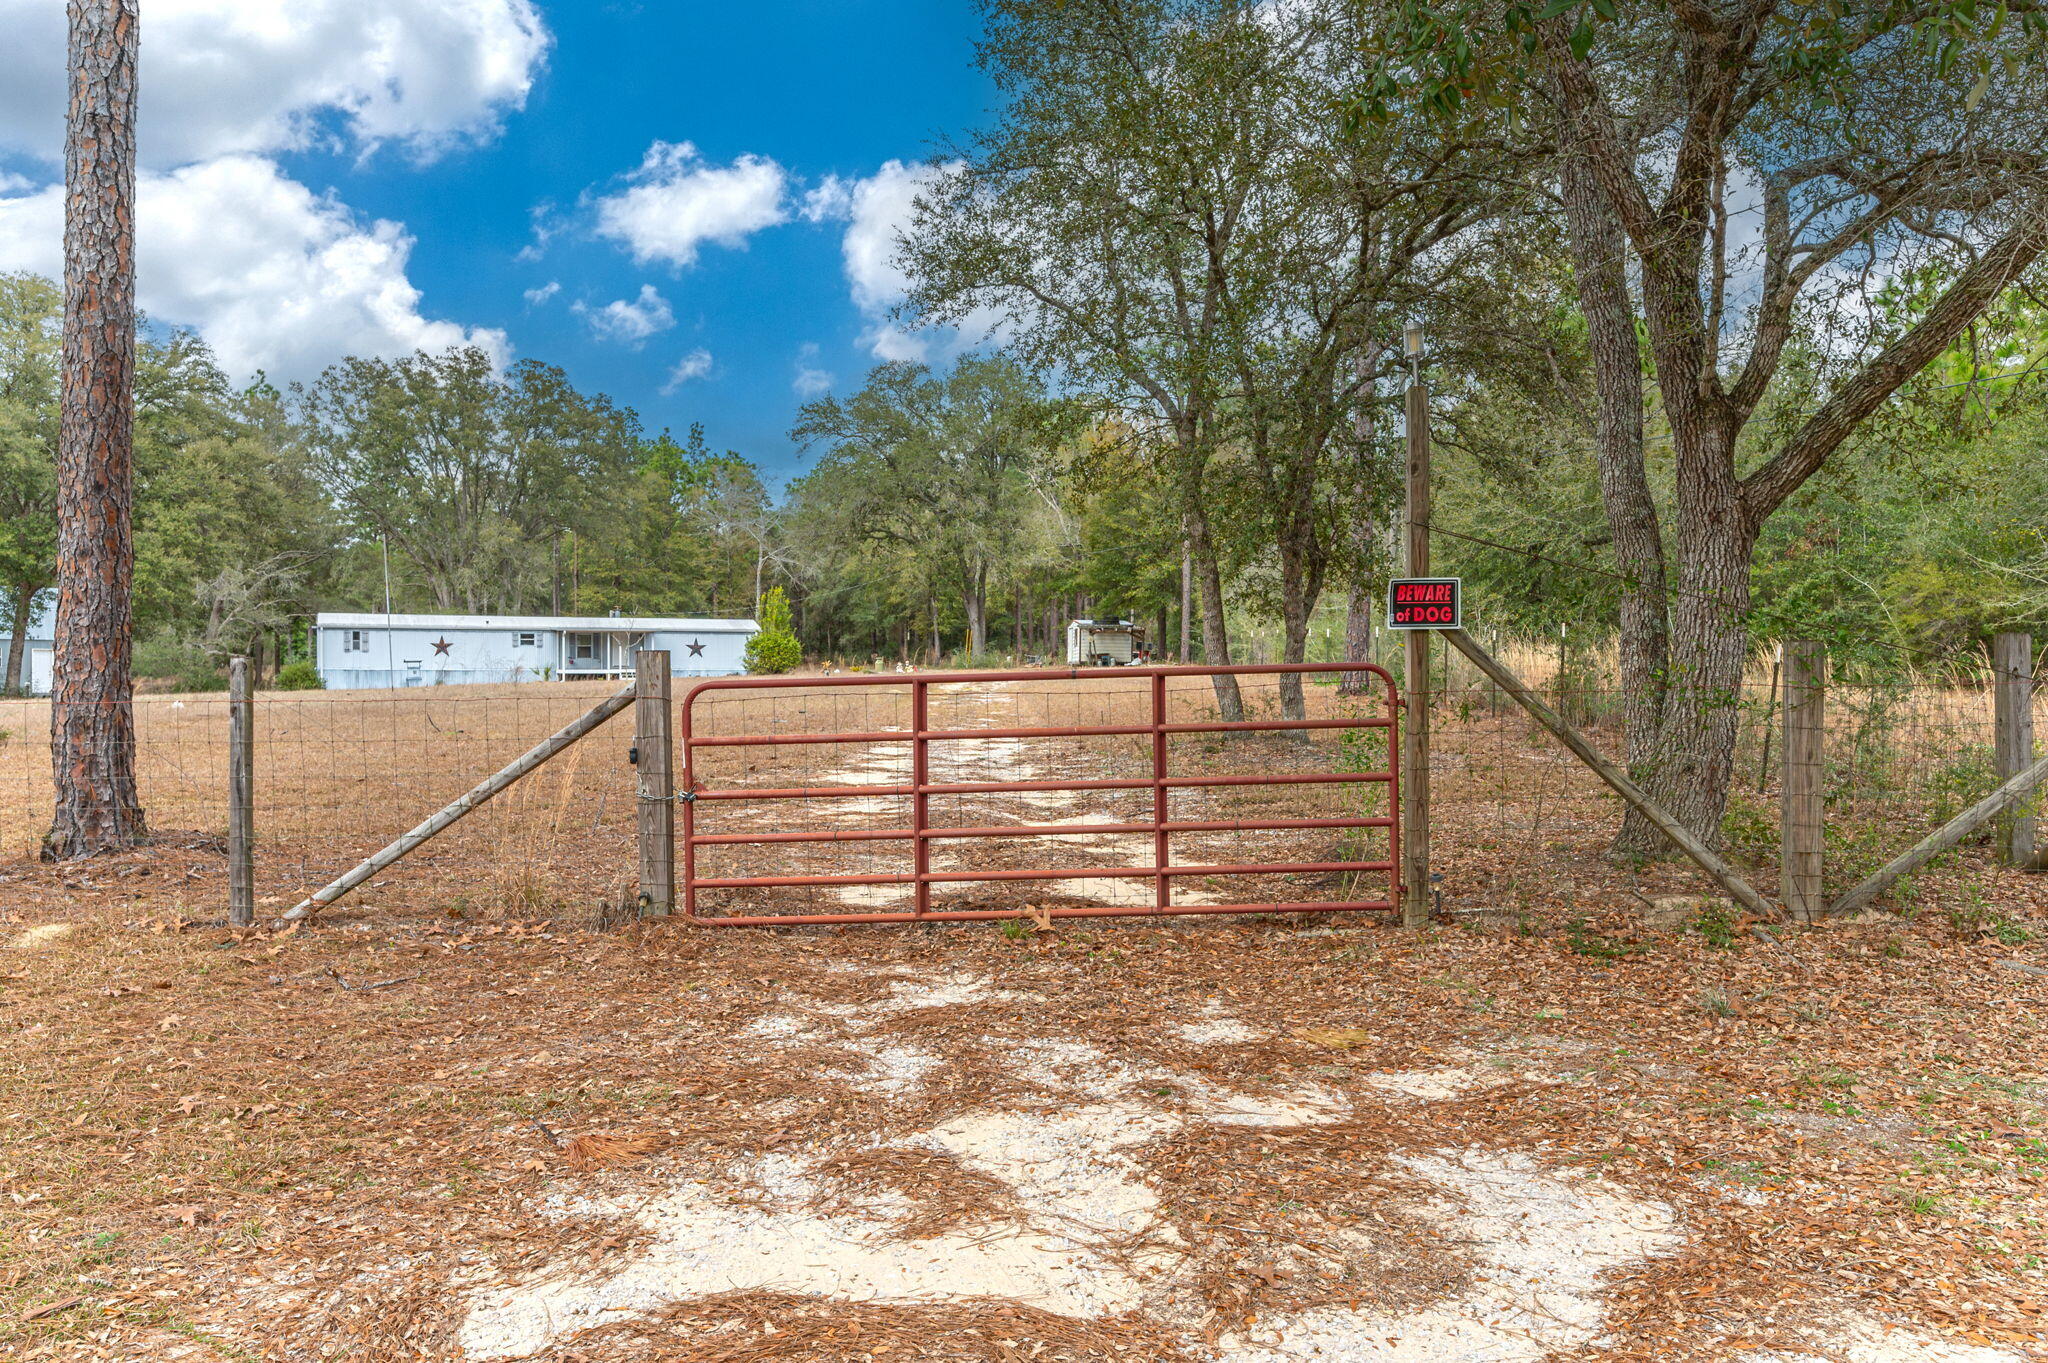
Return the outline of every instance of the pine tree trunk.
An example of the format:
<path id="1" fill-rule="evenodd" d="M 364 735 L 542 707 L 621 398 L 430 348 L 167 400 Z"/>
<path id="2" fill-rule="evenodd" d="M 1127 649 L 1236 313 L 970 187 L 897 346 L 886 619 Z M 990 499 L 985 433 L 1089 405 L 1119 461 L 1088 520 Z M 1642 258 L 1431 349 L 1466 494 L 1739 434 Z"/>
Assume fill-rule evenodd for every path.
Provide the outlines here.
<path id="1" fill-rule="evenodd" d="M 136 751 L 131 677 L 134 312 L 134 223 L 137 0 L 71 0 L 69 7 L 69 99 L 66 148 L 65 293 L 59 452 L 58 598 L 52 719 L 52 758 L 57 807 L 44 853 L 55 860 L 81 857 L 136 844 L 147 834 L 135 777 Z"/>

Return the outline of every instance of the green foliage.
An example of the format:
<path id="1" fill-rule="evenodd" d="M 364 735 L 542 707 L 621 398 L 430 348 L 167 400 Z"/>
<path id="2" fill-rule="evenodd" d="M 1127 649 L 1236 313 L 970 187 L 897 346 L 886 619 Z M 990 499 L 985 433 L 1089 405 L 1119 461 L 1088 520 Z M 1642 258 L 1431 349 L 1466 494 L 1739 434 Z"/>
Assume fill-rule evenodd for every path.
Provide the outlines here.
<path id="1" fill-rule="evenodd" d="M 1779 832 L 1776 812 L 1764 802 L 1740 790 L 1732 792 L 1722 822 L 1723 844 L 1731 850 L 1759 863 L 1774 855 L 1778 851 Z"/>
<path id="2" fill-rule="evenodd" d="M 805 630 L 818 650 L 837 653 L 841 644 L 908 653 L 911 634 L 919 634 L 930 657 L 942 653 L 941 637 L 957 628 L 965 657 L 990 651 L 992 610 L 1043 580 L 1043 566 L 1071 534 L 1072 512 L 1057 494 L 1058 451 L 1075 426 L 1074 409 L 1046 397 L 1038 382 L 1011 357 L 970 356 L 942 375 L 920 364 L 894 362 L 876 366 L 861 389 L 846 399 L 831 394 L 803 405 L 791 435 L 800 445 L 824 450 L 814 470 L 791 486 L 789 498 L 793 550 L 812 569 Z"/>
<path id="3" fill-rule="evenodd" d="M 763 600 L 758 632 L 750 637 L 745 648 L 745 665 L 749 673 L 776 674 L 788 672 L 802 661 L 801 647 L 792 629 L 790 608 L 782 587 L 770 589 Z"/>
<path id="4" fill-rule="evenodd" d="M 322 689 L 324 684 L 315 665 L 310 660 L 296 660 L 286 664 L 278 670 L 274 683 L 275 689 L 296 691 Z"/>
<path id="5" fill-rule="evenodd" d="M 1731 949 L 1736 945 L 1738 929 L 1736 916 L 1727 909 L 1709 906 L 1701 909 L 1696 913 L 1690 925 L 1693 931 L 1710 946 L 1719 949 Z"/>

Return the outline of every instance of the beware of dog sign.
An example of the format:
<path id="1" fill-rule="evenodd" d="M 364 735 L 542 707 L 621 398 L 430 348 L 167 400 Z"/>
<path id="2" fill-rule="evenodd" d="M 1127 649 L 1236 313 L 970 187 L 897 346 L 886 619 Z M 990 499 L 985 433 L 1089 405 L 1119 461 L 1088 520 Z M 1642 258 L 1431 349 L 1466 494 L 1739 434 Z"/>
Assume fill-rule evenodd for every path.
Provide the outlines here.
<path id="1" fill-rule="evenodd" d="M 1398 630 L 1462 628 L 1461 580 L 1456 578 L 1425 578 L 1421 579 L 1395 579 L 1390 583 L 1388 602 L 1388 628 Z"/>

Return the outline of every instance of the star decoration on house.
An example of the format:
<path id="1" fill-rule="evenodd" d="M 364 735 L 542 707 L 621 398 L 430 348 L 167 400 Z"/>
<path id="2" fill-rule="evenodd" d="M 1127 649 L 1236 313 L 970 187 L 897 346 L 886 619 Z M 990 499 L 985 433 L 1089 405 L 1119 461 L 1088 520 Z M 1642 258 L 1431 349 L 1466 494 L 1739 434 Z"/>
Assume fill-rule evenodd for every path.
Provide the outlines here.
<path id="1" fill-rule="evenodd" d="M 452 644 L 444 637 L 436 640 L 432 645 L 434 650 L 437 655 L 447 655 Z"/>
<path id="2" fill-rule="evenodd" d="M 691 656 L 699 656 L 703 654 L 704 650 L 704 646 L 700 641 L 692 640 L 688 646 L 688 651 Z"/>

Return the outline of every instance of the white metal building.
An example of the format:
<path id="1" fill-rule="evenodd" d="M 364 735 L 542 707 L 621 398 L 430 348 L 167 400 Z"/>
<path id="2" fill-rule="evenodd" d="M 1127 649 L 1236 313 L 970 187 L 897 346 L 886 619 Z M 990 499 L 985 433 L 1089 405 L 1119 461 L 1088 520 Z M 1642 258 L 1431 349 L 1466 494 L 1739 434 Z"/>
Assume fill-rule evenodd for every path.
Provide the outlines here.
<path id="1" fill-rule="evenodd" d="M 49 695 L 53 686 L 54 635 L 57 592 L 51 590 L 42 593 L 31 611 L 22 668 L 22 683 L 31 695 Z M 4 669 L 5 661 L 10 654 L 13 642 L 12 620 L 0 620 L 0 669 Z M 0 687 L 6 683 L 5 674 L 0 672 Z"/>
<path id="2" fill-rule="evenodd" d="M 1070 621 L 1067 630 L 1067 662 L 1071 665 L 1128 665 L 1138 660 L 1145 647 L 1145 630 L 1128 620 L 1077 620 Z"/>
<path id="3" fill-rule="evenodd" d="M 636 649 L 668 649 L 674 676 L 719 676 L 743 673 L 745 643 L 760 628 L 753 620 L 658 617 L 578 617 L 397 614 L 367 613 L 319 613 L 315 623 L 315 659 L 325 687 L 343 689 L 588 679 L 631 678 Z"/>

